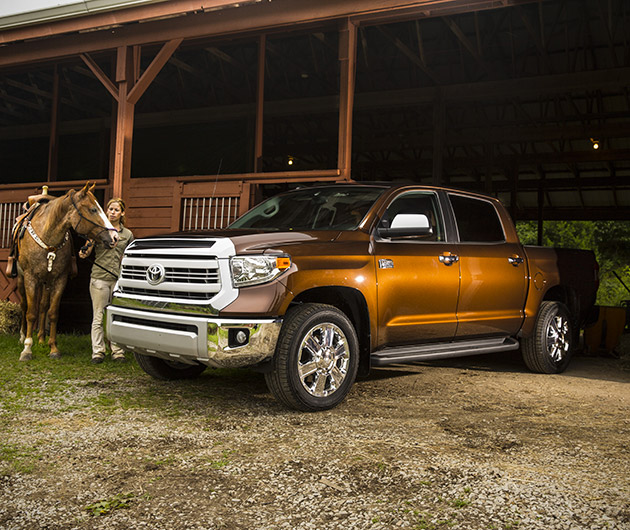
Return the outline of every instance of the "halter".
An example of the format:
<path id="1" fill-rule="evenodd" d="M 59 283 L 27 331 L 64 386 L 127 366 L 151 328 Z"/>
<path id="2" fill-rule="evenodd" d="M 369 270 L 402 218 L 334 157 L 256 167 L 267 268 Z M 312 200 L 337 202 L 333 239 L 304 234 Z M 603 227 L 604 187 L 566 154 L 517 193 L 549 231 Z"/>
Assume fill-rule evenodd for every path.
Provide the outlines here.
<path id="1" fill-rule="evenodd" d="M 112 231 L 119 232 L 114 228 L 109 228 L 96 222 L 84 216 L 76 205 L 74 201 L 74 197 L 72 194 L 70 197 L 72 205 L 77 212 L 80 218 L 75 227 L 73 227 L 74 231 L 78 233 L 77 228 L 81 221 L 82 220 L 87 221 L 100 228 L 101 228 L 96 237 L 100 236 L 101 233 L 105 231 Z"/>
<path id="2" fill-rule="evenodd" d="M 45 244 L 37 234 L 31 224 L 30 219 L 26 225 L 26 229 L 36 243 L 42 248 L 48 252 L 47 257 L 48 262 L 47 269 L 50 273 L 52 270 L 53 263 L 56 258 L 56 252 L 60 249 L 65 245 L 69 238 L 69 233 L 70 232 L 66 231 L 63 242 L 57 247 L 52 247 Z"/>

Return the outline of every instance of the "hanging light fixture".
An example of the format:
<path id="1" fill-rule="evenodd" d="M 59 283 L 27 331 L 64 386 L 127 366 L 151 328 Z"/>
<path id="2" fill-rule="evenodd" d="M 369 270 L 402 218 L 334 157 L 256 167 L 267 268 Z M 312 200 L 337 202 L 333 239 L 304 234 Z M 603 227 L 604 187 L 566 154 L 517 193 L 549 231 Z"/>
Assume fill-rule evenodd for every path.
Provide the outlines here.
<path id="1" fill-rule="evenodd" d="M 598 150 L 600 146 L 600 141 L 594 138 L 590 138 L 591 144 L 592 142 L 592 147 L 594 150 Z"/>

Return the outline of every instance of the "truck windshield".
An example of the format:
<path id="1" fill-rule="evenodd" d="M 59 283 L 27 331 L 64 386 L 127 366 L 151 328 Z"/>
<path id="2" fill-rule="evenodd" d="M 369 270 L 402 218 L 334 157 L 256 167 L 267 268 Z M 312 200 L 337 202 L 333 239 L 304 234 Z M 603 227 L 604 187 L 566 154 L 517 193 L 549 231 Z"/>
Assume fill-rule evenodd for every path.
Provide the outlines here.
<path id="1" fill-rule="evenodd" d="M 273 197 L 263 202 L 232 223 L 228 228 L 233 229 L 254 229 L 280 231 L 293 230 L 351 230 L 356 229 L 374 202 L 388 188 L 372 186 L 332 186 L 330 187 L 304 188 Z"/>

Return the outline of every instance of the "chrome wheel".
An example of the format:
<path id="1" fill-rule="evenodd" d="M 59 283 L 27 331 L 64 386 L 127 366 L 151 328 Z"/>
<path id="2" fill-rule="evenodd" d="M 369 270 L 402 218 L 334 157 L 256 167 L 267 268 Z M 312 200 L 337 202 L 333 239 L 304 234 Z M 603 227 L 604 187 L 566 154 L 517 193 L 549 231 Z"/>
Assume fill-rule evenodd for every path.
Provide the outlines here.
<path id="1" fill-rule="evenodd" d="M 294 409 L 305 411 L 320 411 L 330 409 L 341 403 L 346 397 L 356 377 L 359 363 L 359 344 L 356 332 L 351 321 L 342 311 L 330 305 L 314 303 L 297 304 L 288 311 L 283 322 L 273 361 L 272 369 L 265 372 L 265 379 L 270 390 L 280 402 Z"/>
<path id="2" fill-rule="evenodd" d="M 556 314 L 549 322 L 546 335 L 546 341 L 547 351 L 551 359 L 555 362 L 559 362 L 568 354 L 570 347 L 570 326 L 568 320 L 561 314 Z"/>
<path id="3" fill-rule="evenodd" d="M 523 358 L 528 367 L 534 372 L 543 373 L 559 373 L 565 370 L 572 357 L 573 344 L 576 338 L 575 331 L 571 314 L 566 306 L 560 302 L 554 301 L 542 301 L 536 319 L 535 325 L 531 335 L 523 338 L 521 342 Z"/>
<path id="4" fill-rule="evenodd" d="M 331 323 L 321 323 L 311 329 L 304 337 L 299 347 L 297 362 L 299 380 L 306 391 L 312 396 L 320 398 L 329 396 L 339 389 L 347 375 L 350 359 L 350 348 L 346 336 L 339 327 Z"/>

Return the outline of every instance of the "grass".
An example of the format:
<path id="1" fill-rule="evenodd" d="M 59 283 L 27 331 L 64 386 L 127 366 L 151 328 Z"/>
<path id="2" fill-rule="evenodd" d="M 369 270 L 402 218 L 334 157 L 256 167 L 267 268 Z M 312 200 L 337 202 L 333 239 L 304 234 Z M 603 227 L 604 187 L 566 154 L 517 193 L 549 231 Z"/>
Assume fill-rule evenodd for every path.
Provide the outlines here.
<path id="1" fill-rule="evenodd" d="M 37 458 L 37 453 L 33 448 L 11 443 L 0 442 L 0 476 L 15 473 L 31 473 L 34 467 L 34 463 Z"/>
<path id="2" fill-rule="evenodd" d="M 242 370 L 208 370 L 200 379 L 168 382 L 154 380 L 141 369 L 129 353 L 127 363 L 116 363 L 108 356 L 102 364 L 91 364 L 91 344 L 89 335 L 58 335 L 58 342 L 62 355 L 61 359 L 49 359 L 47 346 L 34 344 L 32 361 L 20 362 L 19 357 L 22 347 L 16 335 L 0 334 L 0 455 L 0 476 L 17 473 L 28 473 L 50 464 L 42 455 L 47 451 L 45 447 L 23 447 L 20 443 L 20 431 L 40 429 L 44 440 L 51 432 L 63 430 L 71 423 L 77 424 L 114 421 L 119 411 L 138 410 L 147 412 L 147 417 L 180 417 L 185 415 L 190 419 L 198 419 L 200 426 L 209 421 L 215 421 L 219 410 L 225 410 L 230 406 L 229 385 L 243 384 L 243 379 L 252 375 Z M 225 466 L 230 461 L 226 452 L 213 464 L 218 468 Z"/>
<path id="3" fill-rule="evenodd" d="M 126 493 L 122 494 L 118 494 L 107 499 L 96 502 L 85 507 L 85 509 L 95 516 L 106 515 L 117 509 L 124 509 L 129 508 L 129 504 L 136 496 L 132 493 Z"/>

